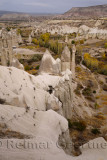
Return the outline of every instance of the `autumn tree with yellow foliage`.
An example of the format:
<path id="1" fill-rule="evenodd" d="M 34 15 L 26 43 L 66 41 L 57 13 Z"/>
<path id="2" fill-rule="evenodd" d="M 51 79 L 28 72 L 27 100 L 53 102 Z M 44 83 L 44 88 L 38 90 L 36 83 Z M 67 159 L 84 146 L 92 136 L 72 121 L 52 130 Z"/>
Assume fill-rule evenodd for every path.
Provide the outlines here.
<path id="1" fill-rule="evenodd" d="M 97 59 L 90 56 L 89 53 L 85 53 L 84 55 L 84 59 L 83 64 L 84 64 L 92 71 L 98 72 L 98 73 L 102 74 L 107 75 L 107 65 L 102 62 L 98 61 Z"/>

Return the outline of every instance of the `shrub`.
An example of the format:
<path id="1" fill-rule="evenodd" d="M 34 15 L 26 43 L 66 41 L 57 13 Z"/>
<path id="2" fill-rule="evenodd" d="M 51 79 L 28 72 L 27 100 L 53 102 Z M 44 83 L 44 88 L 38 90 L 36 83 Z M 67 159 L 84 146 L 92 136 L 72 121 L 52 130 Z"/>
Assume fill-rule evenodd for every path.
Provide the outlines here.
<path id="1" fill-rule="evenodd" d="M 72 44 L 75 44 L 75 42 L 76 41 L 72 40 Z"/>
<path id="2" fill-rule="evenodd" d="M 104 47 L 107 48 L 107 43 L 106 44 L 105 42 Z"/>
<path id="3" fill-rule="evenodd" d="M 94 128 L 96 129 L 92 129 L 91 132 L 95 135 L 100 134 L 102 133 L 98 130 L 100 129 Z"/>
<path id="4" fill-rule="evenodd" d="M 4 104 L 5 102 L 5 100 L 0 98 L 0 104 Z"/>
<path id="5" fill-rule="evenodd" d="M 19 59 L 19 62 L 22 64 L 24 64 L 24 59 Z"/>
<path id="6" fill-rule="evenodd" d="M 34 45 L 39 45 L 39 41 L 38 40 L 34 38 L 32 41 L 32 43 L 36 44 Z"/>
<path id="7" fill-rule="evenodd" d="M 77 72 L 81 72 L 82 71 L 81 67 L 77 66 L 76 69 Z"/>
<path id="8" fill-rule="evenodd" d="M 73 126 L 72 123 L 70 119 L 68 119 L 68 126 L 70 130 Z"/>
<path id="9" fill-rule="evenodd" d="M 95 117 L 98 119 L 102 120 L 106 120 L 106 117 L 102 115 L 96 115 Z"/>
<path id="10" fill-rule="evenodd" d="M 85 53 L 84 56 L 84 63 L 87 67 L 93 71 L 98 69 L 99 63 L 100 62 L 96 59 L 92 57 L 87 53 Z"/>
<path id="11" fill-rule="evenodd" d="M 76 89 L 74 90 L 75 94 L 80 95 L 81 95 L 80 90 L 84 88 L 83 87 L 81 84 L 78 84 Z"/>
<path id="12" fill-rule="evenodd" d="M 82 92 L 83 95 L 86 96 L 91 96 L 92 94 L 92 92 L 90 88 L 85 88 Z"/>
<path id="13" fill-rule="evenodd" d="M 101 62 L 96 59 L 92 57 L 87 53 L 84 54 L 84 59 L 83 64 L 87 66 L 91 71 L 97 72 L 101 74 L 107 75 L 107 65 L 102 62 Z"/>
<path id="14" fill-rule="evenodd" d="M 86 129 L 86 125 L 85 122 L 81 121 L 70 122 L 72 121 L 70 120 L 68 120 L 68 124 L 70 129 L 74 129 L 82 132 L 83 131 Z"/>
<path id="15" fill-rule="evenodd" d="M 37 54 L 39 55 L 34 55 L 30 60 L 29 58 L 28 63 L 36 62 L 41 61 L 42 57 L 42 55 L 41 55 Z"/>
<path id="16" fill-rule="evenodd" d="M 68 36 L 70 37 L 68 38 L 75 38 L 76 36 L 76 32 L 72 33 L 71 32 Z"/>
<path id="17" fill-rule="evenodd" d="M 80 44 L 84 44 L 84 40 L 80 40 Z"/>
<path id="18" fill-rule="evenodd" d="M 96 91 L 94 89 L 93 93 L 96 94 Z"/>
<path id="19" fill-rule="evenodd" d="M 78 130 L 79 131 L 84 131 L 86 128 L 86 124 L 84 122 L 80 121 L 81 122 L 73 122 L 72 124 L 74 129 Z"/>
<path id="20" fill-rule="evenodd" d="M 27 46 L 26 48 L 32 50 L 36 48 L 33 46 Z"/>
<path id="21" fill-rule="evenodd" d="M 39 65 L 34 69 L 39 70 L 40 66 Z"/>
<path id="22" fill-rule="evenodd" d="M 8 31 L 12 30 L 8 27 L 5 29 Z"/>
<path id="23" fill-rule="evenodd" d="M 27 65 L 23 68 L 25 68 L 25 71 L 29 71 L 30 70 L 30 66 L 28 65 Z"/>
<path id="24" fill-rule="evenodd" d="M 107 65 L 103 65 L 103 67 L 102 65 L 98 71 L 101 75 L 102 74 L 107 75 Z"/>
<path id="25" fill-rule="evenodd" d="M 41 55 L 37 54 L 39 55 L 35 55 L 32 57 L 32 61 L 37 62 L 37 61 L 41 61 L 42 57 L 42 55 Z"/>

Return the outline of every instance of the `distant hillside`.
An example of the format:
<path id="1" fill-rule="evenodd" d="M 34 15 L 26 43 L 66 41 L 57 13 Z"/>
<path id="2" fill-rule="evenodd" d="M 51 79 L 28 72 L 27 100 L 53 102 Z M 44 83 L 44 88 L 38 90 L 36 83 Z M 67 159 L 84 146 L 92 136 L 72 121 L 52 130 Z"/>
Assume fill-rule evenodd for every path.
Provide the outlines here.
<path id="1" fill-rule="evenodd" d="M 0 11 L 0 16 L 1 16 L 5 14 L 11 14 L 18 13 L 18 12 L 6 11 Z"/>
<path id="2" fill-rule="evenodd" d="M 107 4 L 105 5 L 92 6 L 88 7 L 79 7 L 70 9 L 70 10 L 62 15 L 59 16 L 59 18 L 70 19 L 70 18 L 72 19 L 79 18 L 77 19 L 84 18 L 82 19 L 89 18 L 95 18 L 99 17 L 97 18 L 103 17 L 107 17 Z"/>
<path id="3" fill-rule="evenodd" d="M 47 12 L 47 14 L 43 13 L 28 13 L 18 12 L 4 11 L 0 11 L 0 20 L 2 21 L 6 21 L 7 20 L 12 21 L 10 20 L 15 21 L 20 20 L 21 21 L 25 20 L 29 20 L 29 18 L 34 18 L 32 19 L 38 20 L 38 18 L 43 19 L 48 19 L 49 17 L 49 19 L 54 16 L 52 14 L 48 14 Z"/>
<path id="4" fill-rule="evenodd" d="M 0 20 L 20 20 L 25 19 L 30 17 L 30 15 L 25 13 L 14 12 L 8 11 L 0 11 Z"/>

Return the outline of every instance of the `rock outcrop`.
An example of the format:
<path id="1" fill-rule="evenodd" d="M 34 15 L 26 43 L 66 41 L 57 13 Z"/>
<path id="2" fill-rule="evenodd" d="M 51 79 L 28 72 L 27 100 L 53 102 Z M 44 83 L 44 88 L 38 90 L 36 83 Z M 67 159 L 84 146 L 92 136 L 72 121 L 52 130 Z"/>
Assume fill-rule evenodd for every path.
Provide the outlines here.
<path id="1" fill-rule="evenodd" d="M 29 43 L 31 44 L 32 43 L 32 39 L 31 35 L 29 35 L 28 42 Z"/>
<path id="2" fill-rule="evenodd" d="M 76 46 L 74 44 L 72 47 L 72 68 L 71 66 L 72 74 L 72 78 L 75 79 L 75 70 L 76 64 L 75 60 L 76 50 Z"/>
<path id="3" fill-rule="evenodd" d="M 7 63 L 11 63 L 12 61 L 12 55 L 13 57 L 12 52 L 12 36 L 11 32 L 9 33 L 7 32 L 5 28 L 3 28 L 1 34 L 1 64 L 4 66 L 10 65 Z"/>
<path id="4" fill-rule="evenodd" d="M 106 17 L 107 15 L 107 9 L 106 11 L 107 7 L 107 4 L 103 5 L 92 6 L 86 7 L 79 7 L 75 8 L 77 7 L 71 9 L 67 12 L 60 16 L 58 17 L 65 19 L 63 18 L 67 19 L 71 19 L 69 18 L 74 19 L 82 19 L 97 18 Z"/>
<path id="5" fill-rule="evenodd" d="M 23 43 L 22 37 L 20 33 L 18 36 L 18 43 L 21 44 Z"/>
<path id="6" fill-rule="evenodd" d="M 1 33 L 0 38 L 1 36 L 0 42 L 0 46 L 1 52 L 0 50 L 1 54 L 1 64 L 4 66 L 8 66 L 12 63 L 13 57 L 13 47 L 18 47 L 18 38 L 16 32 L 17 31 L 12 30 L 9 32 L 7 32 L 7 31 L 4 27 L 1 31 Z"/>
<path id="7" fill-rule="evenodd" d="M 55 96 L 58 97 L 59 101 L 62 103 L 63 115 L 65 117 L 67 118 L 65 119 L 71 119 L 72 117 L 72 108 L 73 110 L 72 102 L 73 98 L 72 81 L 72 76 L 70 71 L 69 70 L 65 70 L 67 71 L 64 73 L 65 82 L 61 81 L 59 83 L 57 87 L 56 85 L 55 92 Z"/>
<path id="8" fill-rule="evenodd" d="M 68 160 L 72 159 L 77 160 L 90 160 L 90 156 L 91 156 L 91 160 L 100 159 L 106 160 L 107 154 L 107 149 L 93 150 L 92 154 L 90 155 L 90 149 L 85 148 L 86 145 L 81 149 L 83 153 L 78 157 L 70 156 L 72 148 L 67 146 L 72 146 L 72 142 L 68 130 L 68 122 L 64 117 L 59 114 L 61 114 L 68 118 L 72 117 L 72 107 L 70 104 L 71 98 L 72 100 L 71 72 L 68 70 L 62 73 L 62 76 L 42 75 L 34 76 L 29 74 L 24 71 L 17 69 L 13 67 L 8 67 L 0 66 L 0 123 L 0 127 L 4 126 L 8 134 L 10 130 L 18 133 L 19 139 L 11 139 L 11 141 L 8 139 L 1 140 L 3 145 L 0 149 L 0 154 L 1 160 L 7 160 L 7 156 L 9 160 L 19 159 L 28 160 L 30 159 L 35 160 L 42 158 L 46 160 L 54 159 L 63 160 Z M 96 142 L 100 143 L 106 143 L 103 138 L 98 138 L 100 139 L 93 140 L 94 145 Z M 20 139 L 20 134 L 25 134 L 23 135 L 29 136 L 29 139 L 23 138 L 25 139 Z M 49 88 L 51 84 L 53 91 L 50 95 Z M 62 149 L 60 142 L 61 143 L 66 146 Z M 7 145 L 4 144 L 8 143 L 9 150 L 7 149 Z M 18 146 L 19 143 L 24 145 Z M 18 147 L 14 147 L 17 143 Z M 42 153 L 40 152 L 42 148 Z"/>
<path id="9" fill-rule="evenodd" d="M 67 70 L 68 68 L 70 71 L 71 67 L 71 54 L 69 49 L 66 45 L 62 53 L 61 58 L 61 70 L 62 72 Z"/>
<path id="10" fill-rule="evenodd" d="M 19 69 L 24 70 L 24 66 L 20 63 L 18 59 L 14 58 L 13 59 L 11 63 L 11 66 L 15 67 Z"/>
<path id="11" fill-rule="evenodd" d="M 90 21 L 86 23 L 86 26 L 84 23 L 85 23 L 84 21 L 83 26 L 82 23 L 79 19 L 78 21 L 76 20 L 75 19 L 74 24 L 77 23 L 77 26 L 74 25 L 74 27 L 72 23 L 72 25 L 66 24 L 62 25 L 61 23 L 61 25 L 57 24 L 58 25 L 51 24 L 50 26 L 48 25 L 44 26 L 46 27 L 41 26 L 37 29 L 35 29 L 35 33 L 39 31 L 39 32 L 46 33 L 47 31 L 51 33 L 51 34 L 55 34 L 56 33 L 60 35 L 73 33 L 77 33 L 77 37 L 76 38 L 77 40 L 84 39 L 94 39 L 94 38 L 106 40 L 107 38 L 107 29 L 106 29 L 107 27 L 101 29 L 101 28 L 96 27 L 96 25 L 88 26 L 88 24 L 87 23 L 91 24 L 92 23 L 92 24 L 98 21 L 92 22 L 91 23 L 91 19 Z M 66 38 L 66 42 L 68 41 Z M 106 21 L 105 24 L 106 26 Z M 60 22 L 59 20 L 58 22 Z M 79 33 L 79 37 L 78 35 Z"/>
<path id="12" fill-rule="evenodd" d="M 60 59 L 55 60 L 52 56 L 48 50 L 47 49 L 43 56 L 40 67 L 39 72 L 39 74 L 47 73 L 48 74 L 57 74 L 55 75 L 60 74 L 61 70 L 61 64 Z"/>

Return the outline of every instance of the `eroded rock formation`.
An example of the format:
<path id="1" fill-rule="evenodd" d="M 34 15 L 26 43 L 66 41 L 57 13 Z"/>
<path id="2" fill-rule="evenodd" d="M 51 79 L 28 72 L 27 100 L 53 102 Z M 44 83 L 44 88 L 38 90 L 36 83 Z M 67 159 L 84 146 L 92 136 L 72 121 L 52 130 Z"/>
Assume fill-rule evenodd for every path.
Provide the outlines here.
<path id="1" fill-rule="evenodd" d="M 57 74 L 55 75 L 60 74 L 61 70 L 61 64 L 60 59 L 55 60 L 52 56 L 48 50 L 47 49 L 43 56 L 40 67 L 39 72 L 39 74 L 47 73 L 50 74 Z"/>
<path id="2" fill-rule="evenodd" d="M 68 68 L 70 71 L 71 67 L 71 54 L 69 49 L 66 45 L 62 53 L 61 58 L 61 70 L 62 72 L 67 70 Z"/>

